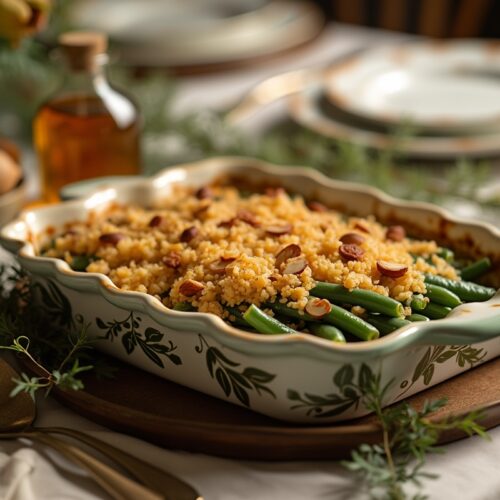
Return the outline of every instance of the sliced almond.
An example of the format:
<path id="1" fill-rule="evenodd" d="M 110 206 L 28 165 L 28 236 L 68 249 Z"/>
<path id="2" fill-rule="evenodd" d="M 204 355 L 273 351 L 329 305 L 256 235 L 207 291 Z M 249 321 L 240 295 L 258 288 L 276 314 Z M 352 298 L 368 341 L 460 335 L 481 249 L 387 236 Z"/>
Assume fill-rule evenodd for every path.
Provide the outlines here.
<path id="1" fill-rule="evenodd" d="M 340 237 L 339 239 L 342 243 L 347 244 L 353 244 L 360 245 L 365 241 L 365 237 L 361 235 L 358 233 L 354 233 L 350 232 L 352 233 L 347 233 Z"/>
<path id="2" fill-rule="evenodd" d="M 149 227 L 156 227 L 160 226 L 163 220 L 163 218 L 159 215 L 154 215 L 156 216 L 152 217 L 149 223 Z"/>
<path id="3" fill-rule="evenodd" d="M 199 233 L 199 231 L 195 226 L 191 226 L 183 231 L 180 236 L 180 241 L 183 242 L 187 243 L 194 239 Z"/>
<path id="4" fill-rule="evenodd" d="M 398 278 L 404 275 L 408 271 L 408 267 L 404 264 L 400 264 L 391 262 L 383 261 L 377 261 L 377 268 L 382 275 L 393 278 Z"/>
<path id="5" fill-rule="evenodd" d="M 201 199 L 199 200 L 211 198 L 213 197 L 213 192 L 211 188 L 207 186 L 203 186 L 197 190 L 195 194 L 196 198 Z"/>
<path id="6" fill-rule="evenodd" d="M 289 244 L 283 248 L 277 253 L 275 262 L 275 266 L 279 269 L 284 262 L 291 258 L 298 257 L 301 253 L 301 247 L 296 244 Z"/>
<path id="7" fill-rule="evenodd" d="M 236 257 L 221 257 L 221 258 L 209 264 L 209 268 L 212 272 L 216 273 L 221 274 L 226 272 L 226 269 L 229 265 L 230 264 L 236 260 Z"/>
<path id="8" fill-rule="evenodd" d="M 266 226 L 265 229 L 266 233 L 267 233 L 274 236 L 278 236 L 282 235 L 289 234 L 291 233 L 293 228 L 292 224 L 288 223 L 283 223 L 285 224 L 279 224 Z"/>
<path id="9" fill-rule="evenodd" d="M 308 207 L 310 211 L 317 212 L 324 212 L 328 211 L 328 208 L 326 206 L 319 202 L 313 200 L 307 203 L 307 207 Z"/>
<path id="10" fill-rule="evenodd" d="M 239 210 L 237 214 L 237 219 L 238 219 L 250 225 L 255 227 L 259 225 L 255 215 L 251 212 L 246 210 Z"/>
<path id="11" fill-rule="evenodd" d="M 173 269 L 177 269 L 181 264 L 181 256 L 178 252 L 170 251 L 169 253 L 162 258 L 162 262 L 168 267 Z"/>
<path id="12" fill-rule="evenodd" d="M 267 187 L 265 190 L 265 195 L 273 198 L 286 194 L 285 188 L 277 186 L 279 187 Z"/>
<path id="13" fill-rule="evenodd" d="M 233 226 L 237 219 L 236 217 L 235 217 L 228 220 L 219 222 L 217 227 L 230 228 Z"/>
<path id="14" fill-rule="evenodd" d="M 103 244 L 110 245 L 115 245 L 125 237 L 125 235 L 121 233 L 104 233 L 106 234 L 102 234 L 99 238 L 99 242 Z"/>
<path id="15" fill-rule="evenodd" d="M 207 200 L 203 200 L 197 208 L 193 211 L 193 216 L 198 217 L 205 213 L 210 207 L 211 206 L 211 202 L 208 198 Z"/>
<path id="16" fill-rule="evenodd" d="M 390 239 L 389 240 L 398 242 L 403 240 L 406 236 L 406 231 L 404 227 L 400 225 L 395 225 L 387 228 L 386 235 L 386 239 Z"/>
<path id="17" fill-rule="evenodd" d="M 204 284 L 194 280 L 189 279 L 180 284 L 179 290 L 180 293 L 187 297 L 191 297 L 202 291 L 204 288 Z"/>
<path id="18" fill-rule="evenodd" d="M 303 256 L 293 258 L 289 259 L 284 263 L 282 273 L 285 274 L 299 274 L 304 271 L 308 264 L 307 259 Z"/>
<path id="19" fill-rule="evenodd" d="M 315 318 L 321 318 L 331 312 L 332 307 L 330 303 L 327 299 L 315 298 L 310 298 L 305 307 L 305 311 L 310 315 Z"/>
<path id="20" fill-rule="evenodd" d="M 370 234 L 370 230 L 365 223 L 361 221 L 357 221 L 354 225 L 354 228 L 359 230 L 368 234 Z"/>
<path id="21" fill-rule="evenodd" d="M 339 248 L 339 254 L 342 259 L 346 261 L 360 261 L 364 254 L 364 250 L 356 244 L 342 244 Z"/>

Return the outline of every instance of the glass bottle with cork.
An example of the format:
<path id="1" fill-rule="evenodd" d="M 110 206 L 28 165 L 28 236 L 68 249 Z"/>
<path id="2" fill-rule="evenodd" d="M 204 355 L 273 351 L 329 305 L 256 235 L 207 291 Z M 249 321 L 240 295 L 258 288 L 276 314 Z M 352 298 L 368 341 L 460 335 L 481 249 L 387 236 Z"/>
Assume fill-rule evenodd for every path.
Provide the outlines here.
<path id="1" fill-rule="evenodd" d="M 139 146 L 140 120 L 138 109 L 128 97 L 110 86 L 103 71 L 106 63 L 107 37 L 101 33 L 87 32 L 69 32 L 60 36 L 59 44 L 68 66 L 66 77 L 61 87 L 39 110 L 34 121 L 34 138 L 41 174 L 43 198 L 48 202 L 57 201 L 60 188 L 66 184 L 87 178 L 115 175 L 130 175 L 140 173 L 140 150 Z"/>

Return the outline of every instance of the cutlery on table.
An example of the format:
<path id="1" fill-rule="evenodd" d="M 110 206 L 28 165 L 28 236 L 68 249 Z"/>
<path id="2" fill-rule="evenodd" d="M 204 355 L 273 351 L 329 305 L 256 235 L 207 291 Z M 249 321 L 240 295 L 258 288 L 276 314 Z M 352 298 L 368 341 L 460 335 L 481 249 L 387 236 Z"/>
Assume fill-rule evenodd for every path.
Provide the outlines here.
<path id="1" fill-rule="evenodd" d="M 142 500 L 202 500 L 201 496 L 188 484 L 172 475 L 115 447 L 82 432 L 67 428 L 39 428 L 31 426 L 37 413 L 33 399 L 27 393 L 21 393 L 11 398 L 10 393 L 14 386 L 12 380 L 19 377 L 18 373 L 6 362 L 0 358 L 0 439 L 8 439 L 25 438 L 42 443 L 52 448 L 87 470 L 100 486 L 114 498 L 121 500 L 134 500 L 138 498 Z M 98 451 L 119 465 L 143 485 L 133 481 L 85 452 L 63 440 L 52 436 L 53 433 L 65 435 L 82 442 Z"/>

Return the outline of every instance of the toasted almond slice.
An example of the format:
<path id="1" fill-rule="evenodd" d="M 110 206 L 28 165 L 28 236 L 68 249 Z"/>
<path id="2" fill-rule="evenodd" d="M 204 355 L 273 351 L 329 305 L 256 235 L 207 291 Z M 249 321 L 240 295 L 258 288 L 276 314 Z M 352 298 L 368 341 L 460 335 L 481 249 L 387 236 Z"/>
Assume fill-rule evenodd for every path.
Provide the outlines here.
<path id="1" fill-rule="evenodd" d="M 292 224 L 288 223 L 283 223 L 285 224 L 277 225 L 279 224 L 274 225 L 270 225 L 265 227 L 265 231 L 269 234 L 271 235 L 278 236 L 287 234 L 291 233 L 291 232 L 293 228 Z"/>
<path id="2" fill-rule="evenodd" d="M 406 231 L 404 227 L 400 225 L 395 225 L 387 228 L 386 235 L 386 239 L 387 239 L 398 242 L 403 240 L 406 236 Z"/>
<path id="3" fill-rule="evenodd" d="M 329 210 L 326 206 L 319 202 L 312 200 L 307 203 L 307 207 L 308 207 L 310 211 L 317 212 L 325 212 Z"/>
<path id="4" fill-rule="evenodd" d="M 149 227 L 156 227 L 160 226 L 163 220 L 163 218 L 159 215 L 154 215 L 156 216 L 152 217 L 149 223 Z"/>
<path id="5" fill-rule="evenodd" d="M 307 260 L 304 256 L 300 256 L 294 258 L 288 259 L 283 266 L 282 274 L 299 274 L 304 271 L 308 264 Z"/>
<path id="6" fill-rule="evenodd" d="M 104 244 L 111 245 L 115 245 L 125 237 L 125 235 L 121 233 L 115 232 L 117 233 L 108 233 L 102 234 L 99 238 L 99 242 Z"/>
<path id="7" fill-rule="evenodd" d="M 275 187 L 271 187 L 267 187 L 264 192 L 266 196 L 274 198 L 279 196 L 282 195 L 286 194 L 286 192 L 284 188 L 279 186 Z"/>
<path id="8" fill-rule="evenodd" d="M 235 223 L 237 219 L 238 218 L 234 217 L 228 220 L 222 221 L 218 223 L 218 227 L 229 228 L 231 228 Z"/>
<path id="9" fill-rule="evenodd" d="M 356 244 L 342 244 L 339 248 L 339 254 L 342 259 L 346 261 L 356 261 L 361 260 L 364 254 L 364 250 Z"/>
<path id="10" fill-rule="evenodd" d="M 200 199 L 200 200 L 204 199 L 211 198 L 213 197 L 213 193 L 212 189 L 208 186 L 203 186 L 197 190 L 195 194 L 196 198 Z"/>
<path id="11" fill-rule="evenodd" d="M 236 257 L 221 257 L 221 258 L 217 260 L 210 263 L 208 267 L 213 272 L 223 274 L 221 273 L 225 273 L 227 266 L 236 260 Z"/>
<path id="12" fill-rule="evenodd" d="M 284 262 L 291 258 L 298 257 L 301 253 L 301 249 L 299 245 L 295 244 L 289 244 L 283 248 L 277 253 L 275 262 L 275 266 L 279 269 Z"/>
<path id="13" fill-rule="evenodd" d="M 350 232 L 352 233 L 347 233 L 340 237 L 339 239 L 342 243 L 347 244 L 353 244 L 360 245 L 365 241 L 365 237 L 361 235 L 358 233 L 354 233 Z"/>
<path id="14" fill-rule="evenodd" d="M 197 281 L 190 279 L 188 279 L 182 283 L 179 288 L 179 292 L 187 297 L 191 297 L 202 291 L 205 285 Z"/>
<path id="15" fill-rule="evenodd" d="M 368 234 L 370 234 L 370 230 L 365 223 L 361 221 L 357 221 L 354 225 L 354 228 L 359 230 Z"/>
<path id="16" fill-rule="evenodd" d="M 247 210 L 239 210 L 236 217 L 240 220 L 250 225 L 255 227 L 259 225 L 258 221 L 253 213 Z"/>
<path id="17" fill-rule="evenodd" d="M 330 313 L 332 308 L 330 303 L 327 299 L 315 298 L 310 298 L 305 307 L 305 311 L 310 315 L 315 318 L 321 318 Z"/>
<path id="18" fill-rule="evenodd" d="M 393 278 L 397 278 L 402 276 L 408 271 L 408 267 L 404 264 L 395 263 L 391 262 L 383 261 L 377 261 L 377 268 L 382 275 Z"/>
<path id="19" fill-rule="evenodd" d="M 180 241 L 183 242 L 187 243 L 194 239 L 199 233 L 199 229 L 194 226 L 191 226 L 183 231 L 180 236 Z"/>
<path id="20" fill-rule="evenodd" d="M 178 253 L 174 251 L 170 251 L 167 255 L 163 256 L 162 261 L 165 265 L 166 266 L 173 269 L 177 269 L 181 264 L 181 255 Z"/>
<path id="21" fill-rule="evenodd" d="M 211 203 L 210 199 L 203 199 L 200 203 L 200 204 L 194 211 L 193 209 L 193 214 L 196 218 L 204 214 L 210 208 L 211 204 Z"/>

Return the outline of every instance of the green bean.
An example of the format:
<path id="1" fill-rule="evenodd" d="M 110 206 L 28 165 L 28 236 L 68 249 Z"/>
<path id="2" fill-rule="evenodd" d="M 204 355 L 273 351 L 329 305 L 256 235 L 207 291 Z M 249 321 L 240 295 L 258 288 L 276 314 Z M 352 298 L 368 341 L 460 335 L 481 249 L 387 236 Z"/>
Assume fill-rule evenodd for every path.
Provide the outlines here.
<path id="1" fill-rule="evenodd" d="M 243 319 L 260 333 L 265 334 L 270 334 L 297 333 L 296 331 L 263 312 L 263 311 L 253 304 L 251 304 L 243 315 Z"/>
<path id="2" fill-rule="evenodd" d="M 346 343 L 345 337 L 341 331 L 333 325 L 313 323 L 308 326 L 311 333 L 316 336 L 335 342 L 342 343 Z"/>
<path id="3" fill-rule="evenodd" d="M 318 322 L 321 320 L 306 313 L 302 313 L 297 309 L 291 308 L 279 302 L 275 302 L 273 303 L 266 303 L 265 306 L 273 310 L 277 314 L 298 320 L 301 320 L 309 322 Z"/>
<path id="4" fill-rule="evenodd" d="M 490 299 L 495 293 L 495 289 L 486 287 L 467 281 L 457 281 L 434 275 L 426 274 L 425 279 L 426 284 L 431 284 L 443 287 L 455 293 L 463 302 L 485 301 Z"/>
<path id="5" fill-rule="evenodd" d="M 438 250 L 437 255 L 449 263 L 453 262 L 454 258 L 454 252 L 450 249 L 442 247 Z"/>
<path id="6" fill-rule="evenodd" d="M 412 309 L 413 310 L 418 311 L 422 311 L 427 306 L 428 302 L 428 300 L 421 294 L 414 294 L 412 298 L 410 305 Z"/>
<path id="7" fill-rule="evenodd" d="M 423 321 L 429 321 L 429 319 L 428 317 L 421 314 L 418 314 L 414 313 L 406 317 L 407 320 L 412 322 Z"/>
<path id="8" fill-rule="evenodd" d="M 434 302 L 429 302 L 425 309 L 419 313 L 431 319 L 441 319 L 447 316 L 451 312 L 451 308 L 438 304 L 432 303 Z"/>
<path id="9" fill-rule="evenodd" d="M 452 308 L 456 307 L 462 304 L 462 302 L 458 296 L 454 293 L 446 288 L 428 283 L 426 285 L 427 291 L 426 295 L 432 302 Z"/>
<path id="10" fill-rule="evenodd" d="M 489 258 L 485 257 L 467 266 L 461 270 L 461 276 L 462 280 L 470 281 L 475 279 L 479 277 L 483 274 L 487 272 L 491 267 L 491 262 Z"/>
<path id="11" fill-rule="evenodd" d="M 390 317 L 382 315 L 370 315 L 365 316 L 365 320 L 369 323 L 374 326 L 383 334 L 388 334 L 398 329 L 411 324 L 411 322 L 406 320 L 407 319 Z"/>
<path id="12" fill-rule="evenodd" d="M 243 314 L 240 310 L 235 307 L 230 307 L 228 306 L 224 308 L 231 314 L 231 315 L 235 317 L 235 320 L 230 322 L 233 324 L 240 327 L 247 328 L 251 328 L 251 327 L 243 318 Z"/>
<path id="13" fill-rule="evenodd" d="M 363 340 L 373 340 L 379 337 L 380 333 L 377 328 L 368 323 L 361 318 L 338 306 L 332 304 L 331 312 L 322 318 L 323 321 L 332 325 Z"/>
<path id="14" fill-rule="evenodd" d="M 93 257 L 92 256 L 84 255 L 76 255 L 72 257 L 71 266 L 71 268 L 76 271 L 85 271 L 88 265 L 93 261 Z"/>
<path id="15" fill-rule="evenodd" d="M 316 323 L 323 321 L 339 328 L 363 340 L 369 340 L 378 338 L 379 332 L 374 328 L 362 319 L 346 310 L 338 306 L 332 305 L 332 311 L 321 319 L 315 318 L 306 313 L 302 314 L 296 309 L 290 308 L 283 304 L 277 302 L 266 304 L 278 314 L 296 319 L 303 320 L 307 322 Z"/>
<path id="16" fill-rule="evenodd" d="M 179 302 L 174 305 L 172 309 L 177 311 L 186 312 L 192 312 L 196 310 L 189 302 Z"/>
<path id="17" fill-rule="evenodd" d="M 326 298 L 335 303 L 345 303 L 360 306 L 370 311 L 379 313 L 394 317 L 399 317 L 404 315 L 404 309 L 401 303 L 391 298 L 369 290 L 355 289 L 351 291 L 338 284 L 334 284 L 319 282 L 310 292 L 310 294 L 322 298 Z"/>

